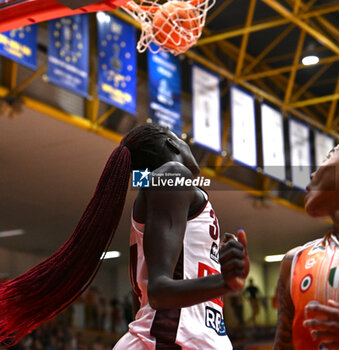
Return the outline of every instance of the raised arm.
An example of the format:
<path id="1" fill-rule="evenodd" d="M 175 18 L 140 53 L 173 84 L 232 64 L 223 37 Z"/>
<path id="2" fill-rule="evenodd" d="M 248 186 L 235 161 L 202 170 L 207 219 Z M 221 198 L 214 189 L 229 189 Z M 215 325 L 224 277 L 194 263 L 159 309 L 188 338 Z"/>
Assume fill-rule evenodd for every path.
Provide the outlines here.
<path id="1" fill-rule="evenodd" d="M 281 264 L 280 273 L 278 284 L 277 292 L 278 300 L 278 319 L 274 345 L 273 350 L 293 350 L 294 348 L 292 340 L 292 326 L 294 314 L 294 306 L 291 298 L 290 291 L 290 277 L 292 261 L 295 253 L 297 249 L 293 249 L 286 254 Z"/>
<path id="2" fill-rule="evenodd" d="M 206 277 L 187 280 L 174 280 L 173 275 L 175 267 L 181 252 L 189 209 L 194 197 L 194 188 L 182 190 L 149 190 L 146 196 L 147 208 L 146 221 L 144 237 L 144 250 L 148 271 L 149 282 L 148 287 L 148 295 L 151 306 L 155 309 L 164 309 L 185 307 L 200 303 L 220 296 L 231 290 L 231 287 L 225 282 L 222 274 L 218 274 Z M 243 272 L 242 269 L 245 264 L 241 261 L 244 257 L 243 248 L 242 244 L 233 240 L 233 242 L 229 242 L 221 249 L 228 249 L 228 253 L 229 269 L 224 268 L 225 273 L 228 273 L 227 278 L 232 276 L 231 270 L 237 270 L 236 274 L 240 276 Z M 185 176 L 191 176 L 187 172 Z M 235 265 L 238 269 L 234 269 Z"/>

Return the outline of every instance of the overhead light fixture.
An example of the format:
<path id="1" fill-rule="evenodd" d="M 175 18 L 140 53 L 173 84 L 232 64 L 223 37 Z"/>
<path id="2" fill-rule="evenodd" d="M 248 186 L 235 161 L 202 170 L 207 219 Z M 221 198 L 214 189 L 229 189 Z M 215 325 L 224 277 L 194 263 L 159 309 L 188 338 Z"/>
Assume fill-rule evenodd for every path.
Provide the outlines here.
<path id="1" fill-rule="evenodd" d="M 265 261 L 268 262 L 279 262 L 284 258 L 285 254 L 281 254 L 277 255 L 269 255 L 265 257 Z"/>
<path id="2" fill-rule="evenodd" d="M 0 231 L 0 237 L 10 237 L 24 234 L 25 231 L 22 229 L 16 229 L 14 230 Z"/>
<path id="3" fill-rule="evenodd" d="M 121 253 L 118 251 L 109 251 L 107 252 L 102 254 L 101 259 L 101 260 L 112 259 L 117 258 L 121 256 Z"/>
<path id="4" fill-rule="evenodd" d="M 302 64 L 306 66 L 310 65 L 314 65 L 318 63 L 319 61 L 319 57 L 315 55 L 309 55 L 302 58 Z"/>

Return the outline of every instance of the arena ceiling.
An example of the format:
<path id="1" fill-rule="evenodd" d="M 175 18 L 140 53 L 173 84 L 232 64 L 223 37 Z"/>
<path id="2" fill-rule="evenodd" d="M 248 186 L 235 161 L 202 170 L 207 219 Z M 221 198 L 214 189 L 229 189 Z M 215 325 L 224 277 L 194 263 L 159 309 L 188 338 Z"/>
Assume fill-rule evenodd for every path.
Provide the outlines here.
<path id="1" fill-rule="evenodd" d="M 207 24 L 202 37 L 198 42 L 196 51 L 214 65 L 219 67 L 221 75 L 253 92 L 258 98 L 262 98 L 271 102 L 286 112 L 301 118 L 310 124 L 320 126 L 327 130 L 338 131 L 339 114 L 337 107 L 337 101 L 339 97 L 339 1 L 333 1 L 267 0 L 228 0 L 219 1 L 207 19 Z M 321 59 L 317 65 L 305 66 L 300 62 L 304 55 L 315 54 Z"/>

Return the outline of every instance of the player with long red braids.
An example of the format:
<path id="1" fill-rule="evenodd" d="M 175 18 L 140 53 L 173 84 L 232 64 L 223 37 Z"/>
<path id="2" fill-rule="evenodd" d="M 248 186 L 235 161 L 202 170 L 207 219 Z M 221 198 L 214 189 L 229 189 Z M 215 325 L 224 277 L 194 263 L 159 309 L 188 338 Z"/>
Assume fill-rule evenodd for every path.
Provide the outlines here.
<path id="1" fill-rule="evenodd" d="M 139 310 L 127 333 L 115 348 L 132 350 L 151 349 L 232 349 L 222 317 L 222 295 L 240 290 L 243 284 L 238 281 L 247 277 L 249 265 L 245 233 L 240 230 L 238 241 L 229 236 L 221 245 L 218 220 L 205 192 L 194 186 L 184 188 L 146 188 L 140 190 L 134 205 L 132 220 L 131 247 L 131 280 L 140 305 Z M 191 180 L 199 174 L 199 167 L 187 144 L 167 129 L 151 124 L 145 124 L 134 129 L 125 136 L 108 160 L 93 196 L 72 235 L 52 256 L 15 279 L 0 284 L 0 344 L 13 345 L 40 324 L 55 316 L 69 306 L 89 286 L 100 266 L 102 254 L 106 251 L 114 235 L 122 213 L 132 169 L 147 169 L 155 175 L 172 173 Z"/>

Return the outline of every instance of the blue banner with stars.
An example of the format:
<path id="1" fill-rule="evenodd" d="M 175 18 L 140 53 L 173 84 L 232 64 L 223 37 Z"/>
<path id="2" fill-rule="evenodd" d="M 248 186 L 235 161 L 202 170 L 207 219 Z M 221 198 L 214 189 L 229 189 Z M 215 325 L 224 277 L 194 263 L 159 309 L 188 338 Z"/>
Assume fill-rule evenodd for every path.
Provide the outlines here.
<path id="1" fill-rule="evenodd" d="M 179 58 L 167 52 L 161 50 L 157 52 L 157 47 L 152 43 L 154 52 L 148 51 L 148 63 L 149 85 L 149 101 L 150 117 L 152 121 L 168 128 L 179 136 L 182 132 L 181 107 L 181 67 Z"/>
<path id="2" fill-rule="evenodd" d="M 88 97 L 89 63 L 89 22 L 87 13 L 53 20 L 49 22 L 49 35 L 48 58 L 48 64 L 47 73 L 48 81 L 53 83 L 59 86 L 70 90 L 84 97 Z"/>
<path id="3" fill-rule="evenodd" d="M 137 72 L 136 47 L 136 29 L 129 24 L 115 17 L 102 12 L 97 12 L 98 36 L 98 96 L 102 101 L 115 106 L 132 114 L 136 114 Z"/>
<path id="4" fill-rule="evenodd" d="M 37 68 L 37 25 L 36 24 L 24 27 L 16 29 L 6 32 L 0 34 L 0 54 L 31 69 L 36 70 Z"/>

